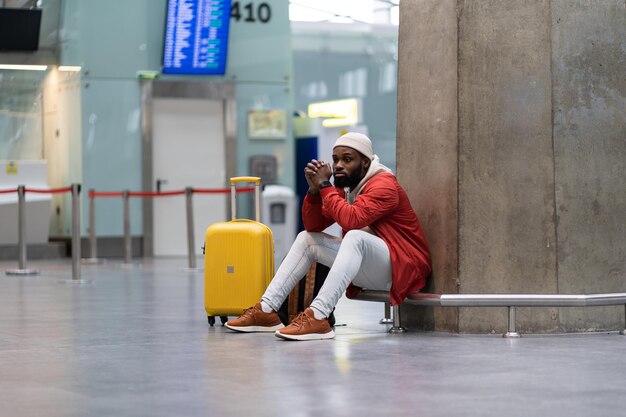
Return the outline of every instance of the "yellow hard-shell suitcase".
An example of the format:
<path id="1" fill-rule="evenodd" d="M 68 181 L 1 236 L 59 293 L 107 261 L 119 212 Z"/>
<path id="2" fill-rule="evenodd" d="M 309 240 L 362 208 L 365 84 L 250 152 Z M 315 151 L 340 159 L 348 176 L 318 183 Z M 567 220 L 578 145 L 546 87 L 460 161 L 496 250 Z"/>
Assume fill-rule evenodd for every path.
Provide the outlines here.
<path id="1" fill-rule="evenodd" d="M 260 177 L 236 177 L 231 179 L 231 205 L 232 221 L 213 224 L 207 228 L 205 239 L 205 308 L 210 326 L 215 323 L 215 316 L 220 316 L 223 324 L 229 315 L 236 316 L 241 315 L 244 309 L 250 307 L 259 302 L 273 275 L 274 269 L 274 244 L 271 229 L 260 222 Z M 255 191 L 256 221 L 236 218 L 236 196 L 235 189 L 236 183 L 255 182 Z"/>

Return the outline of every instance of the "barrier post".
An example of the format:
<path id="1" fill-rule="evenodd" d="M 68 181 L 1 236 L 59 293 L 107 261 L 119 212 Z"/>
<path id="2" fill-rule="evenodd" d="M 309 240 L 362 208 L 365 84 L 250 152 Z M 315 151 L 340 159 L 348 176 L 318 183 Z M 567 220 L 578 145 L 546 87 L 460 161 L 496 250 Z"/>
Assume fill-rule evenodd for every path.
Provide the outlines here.
<path id="1" fill-rule="evenodd" d="M 620 331 L 620 335 L 626 335 L 626 305 L 624 305 L 625 311 L 625 328 Z"/>
<path id="2" fill-rule="evenodd" d="M 130 219 L 129 196 L 129 190 L 124 190 L 122 193 L 123 200 L 124 218 L 124 263 L 129 264 L 131 263 L 132 253 L 132 249 L 130 231 Z"/>
<path id="3" fill-rule="evenodd" d="M 393 320 L 391 318 L 391 312 L 390 303 L 385 301 L 384 306 L 384 318 L 383 318 L 378 322 L 381 324 L 392 324 Z"/>
<path id="4" fill-rule="evenodd" d="M 74 183 L 71 186 L 72 210 L 72 280 L 80 280 L 80 270 L 81 248 L 80 218 L 80 194 L 81 188 L 80 184 Z"/>
<path id="5" fill-rule="evenodd" d="M 27 252 L 26 238 L 25 233 L 26 235 L 25 196 L 25 185 L 18 185 L 18 235 L 19 257 L 18 266 L 19 270 L 26 270 Z"/>
<path id="6" fill-rule="evenodd" d="M 18 192 L 18 250 L 19 252 L 18 269 L 6 271 L 6 275 L 34 275 L 38 274 L 38 271 L 26 268 L 27 255 L 26 234 L 26 228 L 25 185 L 19 185 L 17 190 Z"/>
<path id="7" fill-rule="evenodd" d="M 97 255 L 96 227 L 95 222 L 95 189 L 90 189 L 88 194 L 89 200 L 89 258 L 84 259 L 81 261 L 88 263 L 98 263 L 99 261 Z"/>
<path id="8" fill-rule="evenodd" d="M 193 190 L 190 186 L 185 189 L 186 205 L 187 227 L 188 258 L 188 268 L 192 270 L 196 268 L 195 247 L 194 225 L 193 216 Z"/>

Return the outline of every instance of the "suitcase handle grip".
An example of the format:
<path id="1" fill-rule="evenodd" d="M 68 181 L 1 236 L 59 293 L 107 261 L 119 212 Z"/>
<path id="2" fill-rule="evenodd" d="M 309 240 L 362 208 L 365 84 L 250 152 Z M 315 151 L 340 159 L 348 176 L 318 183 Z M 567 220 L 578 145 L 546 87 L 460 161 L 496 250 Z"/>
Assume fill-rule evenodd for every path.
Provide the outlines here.
<path id="1" fill-rule="evenodd" d="M 242 182 L 249 183 L 255 183 L 255 213 L 257 222 L 261 222 L 261 218 L 260 211 L 261 203 L 260 199 L 261 197 L 260 193 L 261 179 L 260 177 L 252 177 L 244 176 L 242 177 L 234 177 L 230 179 L 231 185 L 231 219 L 236 221 L 236 189 L 235 185 Z"/>
<path id="2" fill-rule="evenodd" d="M 230 179 L 231 185 L 232 185 L 243 182 L 250 183 L 255 183 L 256 185 L 260 185 L 261 181 L 260 177 L 243 176 L 241 177 L 234 177 Z"/>

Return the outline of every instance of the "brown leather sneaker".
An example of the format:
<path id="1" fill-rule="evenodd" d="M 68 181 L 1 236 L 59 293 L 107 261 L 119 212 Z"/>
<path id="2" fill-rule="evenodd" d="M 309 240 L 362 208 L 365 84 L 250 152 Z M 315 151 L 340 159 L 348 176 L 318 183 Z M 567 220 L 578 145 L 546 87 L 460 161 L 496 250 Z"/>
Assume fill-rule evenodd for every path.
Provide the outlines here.
<path id="1" fill-rule="evenodd" d="M 280 338 L 291 340 L 309 340 L 330 339 L 334 338 L 335 334 L 327 319 L 317 320 L 314 316 L 313 310 L 310 308 L 306 308 L 303 312 L 298 315 L 289 325 L 282 329 L 275 332 L 275 335 Z"/>
<path id="2" fill-rule="evenodd" d="M 262 312 L 261 303 L 257 303 L 256 305 L 245 310 L 241 316 L 235 319 L 229 321 L 224 325 L 231 330 L 239 332 L 273 332 L 283 328 L 284 326 L 277 313 L 273 311 L 269 313 Z"/>

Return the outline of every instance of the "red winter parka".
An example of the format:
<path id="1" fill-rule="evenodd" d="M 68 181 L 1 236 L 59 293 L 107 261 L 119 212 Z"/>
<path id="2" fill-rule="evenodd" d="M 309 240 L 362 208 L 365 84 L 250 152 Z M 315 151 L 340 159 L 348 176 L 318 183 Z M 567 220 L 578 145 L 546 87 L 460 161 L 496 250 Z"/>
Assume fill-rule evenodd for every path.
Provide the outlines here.
<path id="1" fill-rule="evenodd" d="M 348 231 L 362 228 L 369 226 L 375 234 L 383 240 L 389 248 L 392 266 L 392 284 L 389 296 L 393 305 L 400 305 L 408 293 L 420 290 L 425 286 L 427 277 L 431 274 L 431 260 L 428 247 L 418 219 L 404 190 L 391 173 L 379 173 L 368 180 L 352 206 L 345 201 L 345 190 L 333 187 L 324 188 L 316 195 L 307 194 L 304 200 L 302 211 L 303 222 L 306 230 L 310 232 L 320 232 L 335 222 L 339 224 L 344 234 Z M 346 291 L 347 298 L 354 298 L 362 288 L 350 285 Z"/>

